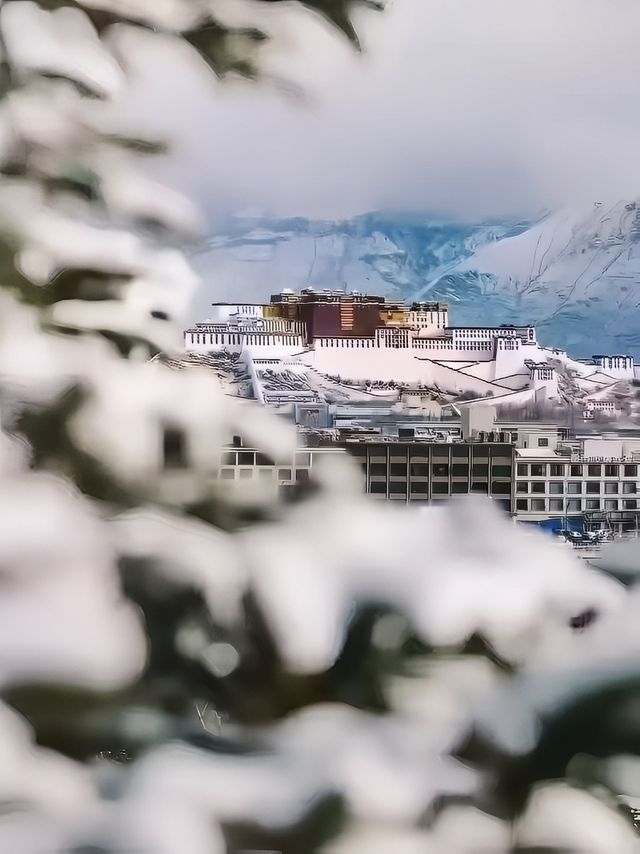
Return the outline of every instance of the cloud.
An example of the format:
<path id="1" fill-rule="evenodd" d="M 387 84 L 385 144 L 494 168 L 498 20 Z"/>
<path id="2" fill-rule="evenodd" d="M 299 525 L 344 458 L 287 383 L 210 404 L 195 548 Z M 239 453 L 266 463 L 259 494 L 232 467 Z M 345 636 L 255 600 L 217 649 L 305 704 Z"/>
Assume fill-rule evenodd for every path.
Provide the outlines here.
<path id="1" fill-rule="evenodd" d="M 264 58 L 269 72 L 290 75 L 309 90 L 309 103 L 294 103 L 263 84 L 211 83 L 193 58 L 166 45 L 156 49 L 158 62 L 138 62 L 139 78 L 123 111 L 177 136 L 173 156 L 158 167 L 170 180 L 194 193 L 212 218 L 248 207 L 279 215 L 343 216 L 375 208 L 428 210 L 469 218 L 510 213 L 523 214 L 568 203 L 635 196 L 640 192 L 640 57 L 635 38 L 640 29 L 640 4 L 635 0 L 394 0 L 385 16 L 365 15 L 360 22 L 367 51 L 358 58 L 315 17 L 288 9 L 267 19 L 279 37 Z"/>

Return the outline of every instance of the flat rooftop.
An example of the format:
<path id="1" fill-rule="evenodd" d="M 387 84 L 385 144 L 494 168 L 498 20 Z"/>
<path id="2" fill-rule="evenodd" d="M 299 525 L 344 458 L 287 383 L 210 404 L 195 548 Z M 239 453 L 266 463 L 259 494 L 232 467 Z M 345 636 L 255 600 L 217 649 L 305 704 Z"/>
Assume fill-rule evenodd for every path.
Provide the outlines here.
<path id="1" fill-rule="evenodd" d="M 540 459 L 557 459 L 566 460 L 567 454 L 560 455 L 552 449 L 538 448 L 516 448 L 515 452 L 518 457 Z"/>

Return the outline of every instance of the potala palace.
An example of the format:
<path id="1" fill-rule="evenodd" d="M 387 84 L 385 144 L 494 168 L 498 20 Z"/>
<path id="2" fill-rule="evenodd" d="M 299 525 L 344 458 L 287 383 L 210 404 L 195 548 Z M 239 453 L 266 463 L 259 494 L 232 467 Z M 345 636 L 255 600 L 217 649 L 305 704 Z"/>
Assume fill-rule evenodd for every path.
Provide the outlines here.
<path id="1" fill-rule="evenodd" d="M 597 355 L 587 362 L 571 359 L 565 351 L 544 347 L 538 342 L 535 326 L 451 327 L 448 304 L 437 302 L 404 303 L 376 296 L 338 291 L 305 289 L 298 293 L 287 290 L 271 297 L 269 304 L 213 304 L 210 318 L 185 331 L 185 350 L 192 354 L 225 356 L 245 373 L 252 395 L 261 402 L 278 406 L 325 400 L 364 400 L 392 398 L 411 408 L 463 399 L 466 406 L 492 398 L 492 403 L 519 406 L 534 401 L 580 401 L 588 418 L 590 412 L 614 413 L 616 404 L 608 398 L 611 390 L 619 381 L 636 379 L 640 370 L 629 355 Z"/>

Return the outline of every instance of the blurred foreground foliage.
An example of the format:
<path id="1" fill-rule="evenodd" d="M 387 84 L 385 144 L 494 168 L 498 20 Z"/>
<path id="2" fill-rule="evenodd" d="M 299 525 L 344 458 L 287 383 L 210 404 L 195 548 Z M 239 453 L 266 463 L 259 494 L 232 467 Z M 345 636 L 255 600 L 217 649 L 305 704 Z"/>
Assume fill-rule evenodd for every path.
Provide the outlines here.
<path id="1" fill-rule="evenodd" d="M 259 74 L 261 46 L 278 35 L 265 10 L 291 2 L 256 0 L 236 5 L 210 0 L 6 0 L 1 5 L 2 97 L 0 120 L 0 339 L 1 469 L 0 620 L 0 672 L 3 694 L 0 741 L 16 749 L 4 764 L 0 850 L 214 854 L 227 851 L 334 852 L 620 852 L 638 848 L 622 798 L 640 749 L 640 685 L 631 632 L 604 659 L 597 641 L 637 617 L 635 594 L 518 535 L 487 510 L 425 518 L 368 505 L 348 464 L 327 472 L 289 504 L 255 492 L 235 500 L 217 477 L 220 449 L 238 435 L 274 459 L 291 459 L 296 437 L 265 413 L 226 397 L 209 371 L 172 371 L 152 357 L 180 349 L 180 324 L 197 280 L 175 246 L 198 231 L 197 211 L 145 178 L 139 158 L 164 152 L 166 143 L 115 127 L 98 110 L 126 86 L 126 57 L 117 36 L 123 26 L 188 42 L 218 76 Z M 381 7 L 374 0 L 309 0 L 301 4 L 360 47 L 352 15 L 356 6 Z"/>

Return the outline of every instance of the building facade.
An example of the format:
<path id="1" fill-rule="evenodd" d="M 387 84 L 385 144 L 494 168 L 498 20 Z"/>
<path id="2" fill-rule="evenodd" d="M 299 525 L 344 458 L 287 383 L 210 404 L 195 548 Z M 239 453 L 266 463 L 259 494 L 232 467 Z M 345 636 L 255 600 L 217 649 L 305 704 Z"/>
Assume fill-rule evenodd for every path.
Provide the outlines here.
<path id="1" fill-rule="evenodd" d="M 602 415 L 611 418 L 615 417 L 620 411 L 613 400 L 587 398 L 584 403 L 583 416 L 584 420 L 592 420 L 598 415 Z"/>
<path id="2" fill-rule="evenodd" d="M 510 513 L 512 505 L 513 449 L 510 444 L 492 443 L 468 443 L 458 442 L 440 443 L 413 441 L 400 441 L 352 440 L 345 443 L 346 450 L 359 462 L 365 477 L 366 490 L 373 498 L 415 504 L 437 503 L 454 497 L 471 493 L 488 496 L 497 501 L 501 508 Z"/>
<path id="3" fill-rule="evenodd" d="M 363 488 L 372 498 L 416 505 L 436 504 L 462 495 L 475 494 L 489 496 L 507 513 L 512 512 L 513 450 L 512 445 L 497 443 L 472 443 L 454 442 L 442 443 L 414 440 L 383 441 L 374 437 L 364 440 L 330 441 L 319 447 L 299 447 L 288 461 L 275 463 L 263 454 L 251 448 L 228 448 L 221 452 L 218 475 L 221 480 L 231 482 L 240 489 L 258 489 L 263 496 L 266 489 L 286 494 L 290 489 L 309 482 L 314 469 L 323 457 L 349 454 L 359 465 L 363 474 Z"/>
<path id="4" fill-rule="evenodd" d="M 263 497 L 267 494 L 287 494 L 296 487 L 308 483 L 315 467 L 325 456 L 349 454 L 360 466 L 363 476 L 363 489 L 374 499 L 417 506 L 436 505 L 457 497 L 472 494 L 487 496 L 518 523 L 557 523 L 555 527 L 606 528 L 618 533 L 640 531 L 640 439 L 628 440 L 628 448 L 621 440 L 577 437 L 570 442 L 560 442 L 556 450 L 545 447 L 522 447 L 522 435 L 536 435 L 543 441 L 545 430 L 530 429 L 519 437 L 517 431 L 504 429 L 497 437 L 507 441 L 462 441 L 452 436 L 445 443 L 412 436 L 389 438 L 374 435 L 329 437 L 317 434 L 320 443 L 298 448 L 289 460 L 277 464 L 256 450 L 238 447 L 225 449 L 221 454 L 218 475 L 222 481 L 232 481 L 239 490 L 257 490 Z"/>
<path id="5" fill-rule="evenodd" d="M 571 455 L 528 449 L 515 449 L 514 500 L 513 512 L 518 521 L 539 522 L 555 518 L 564 519 L 582 517 L 586 524 L 597 523 L 596 527 L 611 527 L 618 531 L 637 530 L 640 513 L 640 460 L 632 456 L 607 458 L 600 456 Z"/>

